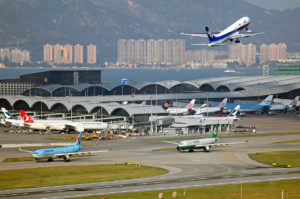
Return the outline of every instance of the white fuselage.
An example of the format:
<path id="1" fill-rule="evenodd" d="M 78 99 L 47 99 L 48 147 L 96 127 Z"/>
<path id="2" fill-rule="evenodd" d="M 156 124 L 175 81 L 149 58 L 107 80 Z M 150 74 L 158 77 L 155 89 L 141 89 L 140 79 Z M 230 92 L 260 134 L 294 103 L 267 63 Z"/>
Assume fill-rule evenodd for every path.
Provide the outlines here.
<path id="1" fill-rule="evenodd" d="M 248 17 L 242 17 L 231 25 L 219 33 L 214 35 L 214 39 L 213 40 L 209 42 L 208 46 L 210 47 L 218 45 L 227 41 L 228 40 L 234 39 L 236 35 L 240 34 L 238 33 L 244 30 L 249 26 L 250 22 L 250 18 Z"/>

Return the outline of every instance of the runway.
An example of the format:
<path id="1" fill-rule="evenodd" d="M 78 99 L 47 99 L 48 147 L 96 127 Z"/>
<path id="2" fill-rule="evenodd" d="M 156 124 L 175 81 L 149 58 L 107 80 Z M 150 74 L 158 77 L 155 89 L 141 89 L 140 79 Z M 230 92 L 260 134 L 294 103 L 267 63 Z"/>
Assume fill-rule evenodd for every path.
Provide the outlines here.
<path id="1" fill-rule="evenodd" d="M 33 162 L 5 163 L 0 163 L 0 169 L 47 167 L 57 166 L 109 164 L 129 162 L 165 168 L 169 170 L 167 174 L 160 176 L 136 179 L 105 182 L 46 187 L 17 189 L 0 191 L 0 198 L 64 198 L 79 197 L 95 195 L 105 195 L 109 194 L 148 191 L 168 189 L 174 189 L 196 187 L 231 184 L 237 184 L 243 181 L 243 183 L 294 179 L 300 179 L 300 168 L 277 168 L 267 165 L 261 164 L 250 159 L 247 154 L 266 151 L 293 150 L 300 149 L 299 144 L 276 144 L 276 142 L 284 140 L 300 139 L 300 135 L 288 135 L 284 136 L 254 137 L 249 139 L 249 143 L 218 148 L 214 148 L 208 153 L 200 151 L 192 153 L 180 153 L 176 151 L 152 151 L 156 149 L 171 147 L 172 145 L 163 143 L 158 141 L 153 142 L 139 138 L 127 140 L 105 141 L 95 141 L 89 142 L 89 150 L 97 149 L 112 148 L 112 151 L 95 156 L 91 156 L 83 158 L 72 157 L 72 161 L 66 163 L 61 160 L 57 160 L 53 162 L 45 162 L 37 163 Z M 223 142 L 242 141 L 246 138 L 229 138 L 220 140 Z M 16 150 L 10 151 L 9 156 L 21 153 Z M 9 149 L 1 150 L 2 154 Z"/>
<path id="2" fill-rule="evenodd" d="M 144 138 L 133 138 L 125 140 L 95 141 L 84 142 L 89 150 L 95 150 L 111 148 L 112 151 L 95 156 L 81 157 L 72 157 L 70 162 L 64 162 L 60 159 L 53 162 L 39 162 L 0 163 L 0 170 L 12 169 L 31 168 L 61 166 L 110 164 L 129 162 L 164 168 L 170 172 L 160 176 L 136 179 L 93 183 L 54 186 L 48 187 L 30 188 L 6 190 L 0 191 L 0 198 L 64 198 L 81 197 L 95 195 L 104 195 L 118 193 L 136 192 L 186 188 L 219 185 L 246 183 L 281 180 L 300 179 L 300 168 L 279 168 L 262 164 L 252 160 L 248 157 L 248 153 L 255 153 L 272 151 L 293 150 L 300 150 L 300 144 L 279 144 L 276 142 L 287 140 L 300 140 L 300 134 L 293 135 L 258 137 L 251 137 L 247 143 L 234 145 L 223 147 L 212 148 L 211 152 L 207 153 L 200 151 L 189 153 L 183 153 L 175 151 L 154 151 L 158 149 L 171 147 L 175 145 L 163 143 L 159 141 L 152 142 Z M 16 149 L 1 149 L 0 154 L 1 158 L 8 157 L 27 156 Z M 220 138 L 220 142 L 243 141 L 247 138 Z M 31 136 L 25 135 L 16 135 L 23 143 L 27 139 L 31 139 Z M 293 131 L 292 127 L 298 128 L 298 120 L 295 119 L 289 127 L 290 132 Z M 32 140 L 36 143 L 41 139 L 41 135 L 34 135 Z M 12 140 L 14 135 L 7 135 L 7 143 Z M 48 142 L 43 139 L 42 142 Z M 6 136 L 2 136 L 4 140 Z"/>

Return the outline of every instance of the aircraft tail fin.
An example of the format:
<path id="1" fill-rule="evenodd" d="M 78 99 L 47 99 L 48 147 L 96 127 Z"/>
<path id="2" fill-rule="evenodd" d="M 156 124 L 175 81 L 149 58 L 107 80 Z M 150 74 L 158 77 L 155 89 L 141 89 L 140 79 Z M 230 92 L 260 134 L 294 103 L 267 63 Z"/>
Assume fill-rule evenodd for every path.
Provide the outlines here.
<path id="1" fill-rule="evenodd" d="M 216 138 L 217 137 L 217 133 L 219 126 L 219 124 L 216 124 L 213 132 L 211 136 L 209 137 L 212 138 Z"/>
<path id="2" fill-rule="evenodd" d="M 146 101 L 144 101 L 139 105 L 144 106 L 146 105 Z"/>
<path id="3" fill-rule="evenodd" d="M 240 108 L 240 105 L 237 105 L 231 112 L 227 117 L 236 117 Z"/>
<path id="4" fill-rule="evenodd" d="M 296 96 L 295 98 L 291 103 L 292 106 L 297 106 L 299 100 L 299 96 Z"/>
<path id="5" fill-rule="evenodd" d="M 14 117 L 10 115 L 10 114 L 5 108 L 1 108 L 1 110 L 3 114 L 5 119 L 16 119 Z"/>
<path id="6" fill-rule="evenodd" d="M 167 111 L 170 105 L 170 101 L 166 101 L 162 106 L 163 109 Z"/>
<path id="7" fill-rule="evenodd" d="M 23 118 L 25 124 L 26 123 L 34 123 L 34 121 L 22 110 L 20 110 L 21 117 Z"/>
<path id="8" fill-rule="evenodd" d="M 270 95 L 262 101 L 259 105 L 265 106 L 269 106 L 271 104 L 273 97 L 273 95 Z"/>
<path id="9" fill-rule="evenodd" d="M 186 107 L 186 108 L 191 109 L 193 108 L 195 101 L 195 99 L 192 99 Z"/>
<path id="10" fill-rule="evenodd" d="M 222 102 L 218 105 L 219 107 L 220 108 L 224 108 L 225 104 L 226 105 L 228 98 L 224 98 Z"/>
<path id="11" fill-rule="evenodd" d="M 80 146 L 82 137 L 82 132 L 80 132 L 76 141 L 75 146 L 78 145 Z"/>
<path id="12" fill-rule="evenodd" d="M 214 37 L 214 36 L 211 31 L 210 31 L 208 27 L 205 27 L 206 33 L 210 42 L 213 41 Z"/>

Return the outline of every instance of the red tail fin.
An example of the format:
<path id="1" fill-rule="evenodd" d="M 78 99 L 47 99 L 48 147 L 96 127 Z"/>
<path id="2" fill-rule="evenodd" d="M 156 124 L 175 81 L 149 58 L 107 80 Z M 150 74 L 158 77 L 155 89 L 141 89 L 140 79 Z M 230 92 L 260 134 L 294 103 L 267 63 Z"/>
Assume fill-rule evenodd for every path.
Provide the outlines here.
<path id="1" fill-rule="evenodd" d="M 23 110 L 19 110 L 22 118 L 23 118 L 24 122 L 27 123 L 34 123 L 34 122 Z"/>

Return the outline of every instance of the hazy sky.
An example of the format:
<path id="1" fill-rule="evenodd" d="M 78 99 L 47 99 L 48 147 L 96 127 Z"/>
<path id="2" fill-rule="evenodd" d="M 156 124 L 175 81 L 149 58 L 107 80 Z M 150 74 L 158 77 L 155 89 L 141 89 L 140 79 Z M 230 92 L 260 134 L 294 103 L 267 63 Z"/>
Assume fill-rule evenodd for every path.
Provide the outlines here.
<path id="1" fill-rule="evenodd" d="M 300 7 L 300 0 L 243 0 L 253 4 L 267 9 L 271 9 L 284 10 L 290 8 L 295 8 Z"/>

